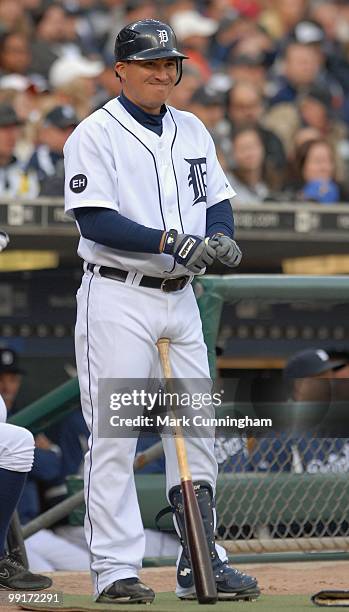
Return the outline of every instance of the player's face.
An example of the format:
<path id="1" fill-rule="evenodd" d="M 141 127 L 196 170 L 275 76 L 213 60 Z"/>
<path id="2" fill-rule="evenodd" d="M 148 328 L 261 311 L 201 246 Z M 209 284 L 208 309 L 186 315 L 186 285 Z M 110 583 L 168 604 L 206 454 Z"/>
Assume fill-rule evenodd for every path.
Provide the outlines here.
<path id="1" fill-rule="evenodd" d="M 176 83 L 177 75 L 177 59 L 169 58 L 151 60 L 141 61 L 117 62 L 115 68 L 122 80 L 123 92 L 129 99 L 145 111 L 154 114 L 158 114 L 161 107 L 166 101 Z"/>

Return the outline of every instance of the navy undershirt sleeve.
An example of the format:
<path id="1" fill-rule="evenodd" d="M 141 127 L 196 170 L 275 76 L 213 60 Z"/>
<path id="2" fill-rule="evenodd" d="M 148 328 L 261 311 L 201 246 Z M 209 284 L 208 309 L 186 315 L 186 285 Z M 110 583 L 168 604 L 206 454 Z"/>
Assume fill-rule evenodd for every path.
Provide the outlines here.
<path id="1" fill-rule="evenodd" d="M 206 212 L 206 236 L 212 237 L 215 233 L 221 233 L 233 239 L 234 234 L 234 220 L 232 208 L 230 201 L 227 199 L 208 208 Z"/>
<path id="2" fill-rule="evenodd" d="M 81 235 L 85 238 L 111 248 L 128 251 L 158 254 L 163 231 L 146 227 L 121 215 L 114 210 L 105 208 L 89 207 L 74 208 L 75 217 L 78 223 Z"/>
<path id="3" fill-rule="evenodd" d="M 78 223 L 81 235 L 85 238 L 111 248 L 128 251 L 158 254 L 163 231 L 146 227 L 123 216 L 111 209 L 92 207 L 82 207 L 74 209 L 75 217 Z M 225 200 L 207 209 L 206 217 L 206 236 L 211 236 L 219 232 L 231 237 L 234 235 L 234 223 L 232 209 L 229 200 Z"/>

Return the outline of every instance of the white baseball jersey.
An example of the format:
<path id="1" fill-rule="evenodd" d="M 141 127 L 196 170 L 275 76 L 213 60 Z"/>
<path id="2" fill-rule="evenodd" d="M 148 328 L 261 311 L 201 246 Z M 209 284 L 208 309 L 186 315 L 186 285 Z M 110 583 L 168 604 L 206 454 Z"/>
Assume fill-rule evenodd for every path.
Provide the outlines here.
<path id="1" fill-rule="evenodd" d="M 206 225 L 206 209 L 219 202 L 236 195 L 217 160 L 214 145 L 211 136 L 200 120 L 190 113 L 169 107 L 163 119 L 163 132 L 160 137 L 139 123 L 131 116 L 117 99 L 113 99 L 82 122 L 68 139 L 64 147 L 66 180 L 65 189 L 66 212 L 73 215 L 73 209 L 79 207 L 100 207 L 112 209 L 131 220 L 148 227 L 161 230 L 175 229 L 180 233 L 195 234 L 204 237 Z M 155 276 L 180 275 L 188 272 L 183 266 L 176 264 L 175 269 L 172 256 L 123 251 L 107 247 L 81 237 L 77 253 L 86 261 L 100 265 L 104 265 Z"/>
<path id="2" fill-rule="evenodd" d="M 5 403 L 1 395 L 0 396 L 0 423 L 2 423 L 6 422 L 7 418 L 7 411 Z"/>

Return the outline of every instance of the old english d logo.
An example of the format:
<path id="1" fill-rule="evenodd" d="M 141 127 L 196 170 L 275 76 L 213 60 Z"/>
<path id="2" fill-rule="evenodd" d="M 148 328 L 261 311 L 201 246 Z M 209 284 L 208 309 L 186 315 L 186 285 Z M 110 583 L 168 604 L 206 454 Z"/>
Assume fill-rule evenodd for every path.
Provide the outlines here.
<path id="1" fill-rule="evenodd" d="M 193 205 L 202 202 L 206 203 L 207 199 L 206 192 L 207 185 L 206 184 L 206 159 L 204 156 L 203 158 L 191 159 L 184 159 L 190 165 L 190 169 L 188 177 L 188 184 L 193 187 L 194 194 L 194 198 Z"/>

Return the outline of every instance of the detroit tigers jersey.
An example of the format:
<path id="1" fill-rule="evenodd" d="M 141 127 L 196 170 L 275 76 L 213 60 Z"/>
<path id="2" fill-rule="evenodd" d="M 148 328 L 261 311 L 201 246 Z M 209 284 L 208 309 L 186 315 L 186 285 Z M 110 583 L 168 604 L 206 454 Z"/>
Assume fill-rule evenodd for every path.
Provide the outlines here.
<path id="1" fill-rule="evenodd" d="M 163 134 L 159 136 L 137 122 L 127 111 L 117 99 L 113 99 L 82 122 L 68 139 L 64 147 L 65 165 L 65 211 L 74 217 L 74 207 L 100 207 L 112 209 L 124 216 L 144 226 L 161 230 L 175 229 L 180 233 L 188 233 L 205 237 L 206 209 L 227 198 L 232 198 L 235 194 L 218 161 L 211 136 L 200 120 L 190 113 L 169 107 L 163 119 Z M 78 253 L 85 261 L 154 276 L 176 276 L 187 272 L 186 268 L 178 264 L 174 265 L 173 256 L 124 251 L 110 248 L 81 237 L 79 244 Z"/>

